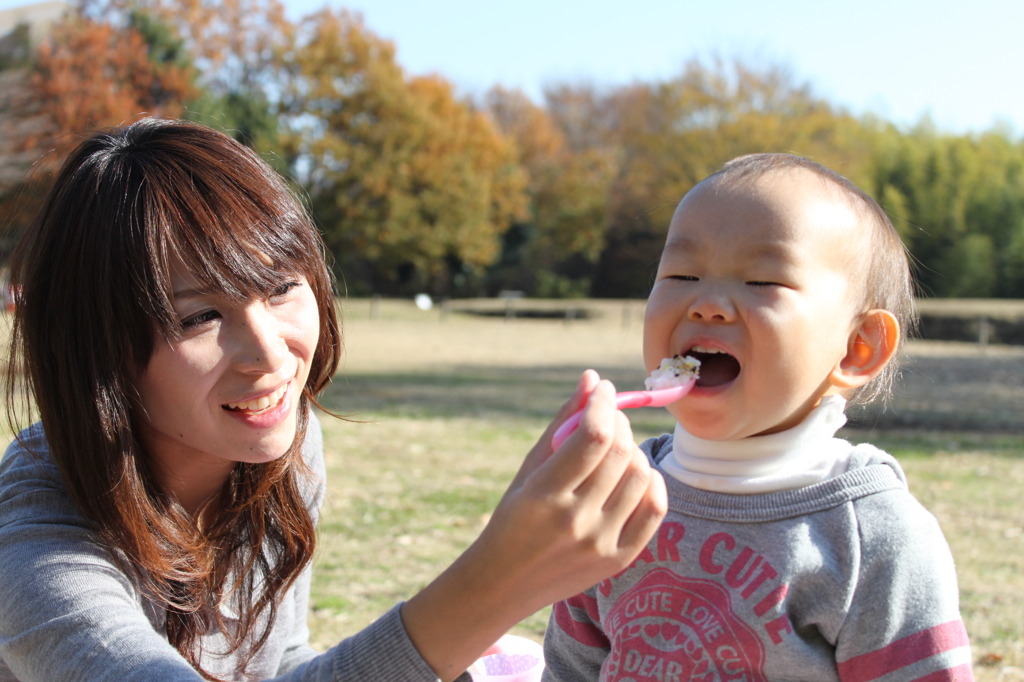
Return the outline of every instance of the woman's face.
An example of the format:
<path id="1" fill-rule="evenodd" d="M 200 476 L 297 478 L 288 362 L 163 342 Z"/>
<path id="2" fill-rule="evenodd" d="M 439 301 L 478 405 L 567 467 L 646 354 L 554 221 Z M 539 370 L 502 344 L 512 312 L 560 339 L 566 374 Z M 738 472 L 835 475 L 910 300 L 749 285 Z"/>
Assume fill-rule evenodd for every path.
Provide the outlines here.
<path id="1" fill-rule="evenodd" d="M 157 466 L 157 475 L 167 491 L 188 508 L 191 502 L 200 503 L 217 491 L 236 462 L 259 463 L 273 461 L 287 452 L 295 439 L 300 396 L 306 382 L 317 345 L 319 333 L 318 304 L 305 276 L 282 274 L 279 286 L 264 296 L 241 302 L 203 291 L 198 281 L 181 264 L 172 271 L 173 303 L 185 332 L 178 339 L 167 339 L 158 334 L 149 363 L 135 381 L 139 396 L 138 422 L 141 442 Z"/>

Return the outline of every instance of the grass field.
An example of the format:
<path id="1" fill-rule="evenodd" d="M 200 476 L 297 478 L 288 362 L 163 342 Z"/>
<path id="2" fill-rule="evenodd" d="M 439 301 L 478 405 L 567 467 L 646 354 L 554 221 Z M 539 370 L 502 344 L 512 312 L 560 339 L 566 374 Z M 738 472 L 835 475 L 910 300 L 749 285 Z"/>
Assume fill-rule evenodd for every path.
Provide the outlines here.
<path id="1" fill-rule="evenodd" d="M 426 312 L 402 302 L 353 300 L 345 303 L 346 361 L 323 401 L 329 408 L 350 415 L 354 422 L 323 418 L 330 479 L 328 502 L 321 525 L 311 622 L 315 646 L 325 648 L 370 622 L 396 601 L 411 595 L 450 562 L 480 531 L 523 456 L 571 390 L 582 368 L 593 367 L 623 390 L 641 387 L 643 371 L 639 356 L 642 306 L 636 302 L 606 302 L 571 320 L 489 317 L 436 309 Z M 940 520 L 957 560 L 963 612 L 973 641 L 977 680 L 1024 680 L 1024 468 L 1024 349 L 919 342 L 911 345 L 904 378 L 891 408 L 859 415 L 856 428 L 845 429 L 845 438 L 873 441 L 898 456 L 907 471 L 912 491 Z M 667 431 L 671 426 L 663 410 L 637 410 L 630 414 L 637 439 Z M 523 621 L 516 632 L 539 639 L 544 633 L 546 612 Z"/>

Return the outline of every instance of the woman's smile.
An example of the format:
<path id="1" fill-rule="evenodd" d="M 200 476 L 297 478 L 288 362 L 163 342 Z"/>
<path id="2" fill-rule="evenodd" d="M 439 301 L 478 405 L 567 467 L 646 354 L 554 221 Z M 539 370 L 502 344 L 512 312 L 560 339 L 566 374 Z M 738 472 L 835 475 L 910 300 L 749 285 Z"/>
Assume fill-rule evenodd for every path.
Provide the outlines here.
<path id="1" fill-rule="evenodd" d="M 273 392 L 255 399 L 240 403 L 230 403 L 222 406 L 230 417 L 241 421 L 246 425 L 259 429 L 270 429 L 282 423 L 290 416 L 292 404 L 290 389 L 291 381 Z"/>
<path id="2" fill-rule="evenodd" d="M 265 412 L 271 408 L 278 405 L 285 396 L 290 384 L 285 384 L 272 392 L 256 398 L 236 403 L 228 403 L 223 406 L 226 410 L 250 414 L 259 414 Z"/>

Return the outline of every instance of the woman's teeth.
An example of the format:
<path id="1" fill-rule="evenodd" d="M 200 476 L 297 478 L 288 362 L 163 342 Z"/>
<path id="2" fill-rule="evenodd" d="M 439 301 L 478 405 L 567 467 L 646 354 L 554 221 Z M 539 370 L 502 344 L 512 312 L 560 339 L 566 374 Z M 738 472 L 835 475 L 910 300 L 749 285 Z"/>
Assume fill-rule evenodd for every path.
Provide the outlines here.
<path id="1" fill-rule="evenodd" d="M 287 391 L 288 385 L 286 384 L 271 393 L 249 401 L 238 403 L 228 403 L 224 407 L 230 410 L 257 413 L 264 411 L 277 404 L 283 397 Z"/>

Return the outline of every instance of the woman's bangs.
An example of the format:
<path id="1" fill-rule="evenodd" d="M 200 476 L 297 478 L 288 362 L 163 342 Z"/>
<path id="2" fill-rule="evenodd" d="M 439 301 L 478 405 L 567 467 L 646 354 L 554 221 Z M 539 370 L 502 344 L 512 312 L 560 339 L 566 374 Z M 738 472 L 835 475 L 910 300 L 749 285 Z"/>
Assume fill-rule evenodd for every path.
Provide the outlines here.
<path id="1" fill-rule="evenodd" d="M 183 265 L 204 291 L 234 300 L 249 300 L 265 296 L 279 286 L 284 278 L 297 273 L 313 279 L 323 257 L 317 244 L 310 239 L 313 230 L 298 207 L 270 203 L 235 193 L 215 193 L 211 195 L 224 197 L 217 206 L 197 196 L 177 203 L 175 211 L 163 211 L 158 232 L 162 288 L 170 294 L 171 271 L 176 263 Z"/>

